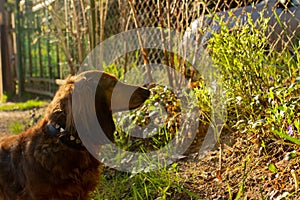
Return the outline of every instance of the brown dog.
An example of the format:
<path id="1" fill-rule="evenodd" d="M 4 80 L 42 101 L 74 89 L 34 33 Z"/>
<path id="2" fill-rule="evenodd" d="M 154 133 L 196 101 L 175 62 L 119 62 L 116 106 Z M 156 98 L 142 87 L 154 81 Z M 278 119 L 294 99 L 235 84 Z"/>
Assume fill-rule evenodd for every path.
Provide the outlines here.
<path id="1" fill-rule="evenodd" d="M 103 72 L 97 71 L 89 71 L 76 76 L 70 76 L 57 92 L 53 100 L 49 105 L 43 118 L 34 126 L 19 135 L 0 138 L 0 200 L 39 200 L 52 199 L 59 200 L 78 199 L 83 200 L 89 198 L 89 193 L 94 190 L 99 181 L 100 169 L 100 163 L 84 147 L 77 133 L 72 114 L 72 107 L 79 107 L 84 105 L 72 105 L 72 94 L 77 84 L 78 90 L 82 89 L 89 90 L 90 83 L 97 81 L 97 87 L 94 99 L 97 118 L 107 138 L 113 141 L 113 135 L 115 127 L 111 112 L 115 110 L 133 109 L 138 107 L 149 97 L 150 93 L 147 89 L 140 87 L 128 85 L 119 82 L 115 77 Z M 132 95 L 129 96 L 128 90 L 133 91 Z M 86 90 L 82 94 L 87 95 Z"/>

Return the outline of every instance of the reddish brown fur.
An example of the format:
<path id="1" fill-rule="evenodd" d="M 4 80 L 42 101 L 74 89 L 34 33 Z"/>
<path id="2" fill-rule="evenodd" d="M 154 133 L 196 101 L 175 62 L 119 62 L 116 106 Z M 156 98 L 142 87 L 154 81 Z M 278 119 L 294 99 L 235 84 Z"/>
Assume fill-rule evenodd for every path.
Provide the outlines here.
<path id="1" fill-rule="evenodd" d="M 89 193 L 94 190 L 99 182 L 100 168 L 100 163 L 86 150 L 79 150 L 68 146 L 62 143 L 59 139 L 48 134 L 47 129 L 47 124 L 55 122 L 64 126 L 67 131 L 72 132 L 75 130 L 71 113 L 71 97 L 76 77 L 69 77 L 64 85 L 60 87 L 53 100 L 49 105 L 46 111 L 45 117 L 40 120 L 37 124 L 26 131 L 18 135 L 0 138 L 0 200 L 13 200 L 17 199 L 24 200 L 36 200 L 53 199 L 69 200 L 78 199 L 82 200 L 89 199 Z M 140 104 L 149 96 L 149 92 L 144 89 L 140 89 L 146 92 L 139 103 Z M 110 81 L 116 81 L 116 78 L 107 74 L 102 74 L 108 77 Z M 98 85 L 105 85 L 101 80 Z M 91 72 L 94 73 L 102 73 L 100 72 Z M 137 96 L 141 96 L 140 92 Z M 96 111 L 101 113 L 101 110 Z"/>

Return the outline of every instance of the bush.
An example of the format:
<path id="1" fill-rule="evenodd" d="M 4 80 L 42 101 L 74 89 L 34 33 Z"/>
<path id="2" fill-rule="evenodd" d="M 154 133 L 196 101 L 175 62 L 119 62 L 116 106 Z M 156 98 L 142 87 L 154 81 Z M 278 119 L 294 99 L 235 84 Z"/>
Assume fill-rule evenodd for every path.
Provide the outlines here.
<path id="1" fill-rule="evenodd" d="M 268 49 L 266 34 L 268 19 L 263 19 L 258 22 L 259 26 L 250 21 L 243 27 L 239 26 L 229 29 L 224 22 L 219 34 L 215 33 L 208 46 L 215 63 L 220 70 L 222 75 L 224 86 L 226 90 L 228 114 L 228 121 L 227 125 L 236 130 L 247 132 L 271 133 L 297 143 L 299 142 L 290 136 L 292 132 L 294 137 L 299 137 L 299 76 L 299 68 L 299 60 L 294 55 L 287 51 L 283 52 L 273 52 Z"/>

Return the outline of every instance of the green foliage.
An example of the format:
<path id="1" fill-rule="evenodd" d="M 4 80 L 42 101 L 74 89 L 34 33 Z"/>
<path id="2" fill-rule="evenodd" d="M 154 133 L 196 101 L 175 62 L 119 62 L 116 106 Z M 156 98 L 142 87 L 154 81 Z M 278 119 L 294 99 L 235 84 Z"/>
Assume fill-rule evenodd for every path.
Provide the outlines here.
<path id="1" fill-rule="evenodd" d="M 13 122 L 8 125 L 8 129 L 14 134 L 18 134 L 23 131 L 25 130 L 26 126 L 25 127 L 24 123 L 18 121 L 14 121 L 16 122 Z"/>
<path id="2" fill-rule="evenodd" d="M 179 132 L 178 126 L 182 125 L 180 118 L 180 114 L 183 110 L 182 101 L 177 97 L 173 91 L 166 87 L 159 85 L 151 85 L 151 97 L 144 103 L 142 107 L 134 111 L 126 112 L 120 118 L 121 112 L 115 115 L 117 127 L 116 138 L 116 142 L 119 147 L 127 151 L 138 152 L 141 154 L 141 160 L 147 158 L 146 152 L 159 150 L 168 144 Z M 179 180 L 177 174 L 178 167 L 176 163 L 170 166 L 162 166 L 158 163 L 150 163 L 158 161 L 149 161 L 149 172 L 145 173 L 140 173 L 128 174 L 116 172 L 110 180 L 106 176 L 101 179 L 101 186 L 94 199 L 171 199 L 178 193 L 185 193 L 192 198 L 202 199 L 198 195 L 179 185 Z M 128 134 L 136 127 L 144 127 L 148 127 L 144 131 L 148 134 L 145 138 L 136 138 Z M 188 95 L 200 99 L 206 96 L 200 92 L 205 89 L 200 87 L 195 91 L 192 89 L 181 95 Z M 163 167 L 158 170 L 151 171 L 151 166 L 158 166 Z M 193 105 L 194 102 L 183 102 L 190 105 L 192 108 L 200 105 Z M 202 106 L 208 105 L 206 98 Z M 154 123 L 150 126 L 147 126 L 150 123 Z"/>
<path id="3" fill-rule="evenodd" d="M 273 74 L 274 68 L 270 67 L 266 70 L 267 66 L 268 57 L 265 53 L 266 44 L 266 40 L 264 36 L 263 31 L 252 28 L 253 25 L 247 25 L 242 28 L 242 30 L 238 29 L 229 29 L 223 22 L 220 34 L 215 34 L 209 45 L 209 49 L 211 50 L 213 60 L 220 70 L 224 83 L 224 87 L 227 92 L 229 115 L 230 120 L 234 120 L 232 124 L 236 124 L 236 122 L 250 118 L 256 114 L 256 106 L 251 103 L 258 93 L 259 94 L 265 88 L 269 81 L 269 73 Z"/>
<path id="4" fill-rule="evenodd" d="M 137 151 L 146 152 L 150 150 L 157 150 L 170 142 L 174 137 L 177 134 L 178 126 L 180 126 L 179 117 L 180 119 L 181 106 L 181 102 L 171 90 L 166 87 L 156 85 L 151 88 L 152 93 L 151 97 L 147 100 L 145 102 L 141 108 L 127 113 L 117 119 L 121 119 L 121 121 L 118 121 L 119 128 L 117 138 L 119 143 L 124 149 Z M 143 134 L 145 131 L 145 138 L 130 138 L 129 132 L 133 130 L 137 126 L 141 127 L 149 125 L 151 123 L 152 123 L 149 127 L 143 130 Z"/>
<path id="5" fill-rule="evenodd" d="M 106 66 L 104 67 L 105 71 L 106 72 L 114 75 L 119 79 L 125 78 L 124 77 L 124 69 L 123 67 L 119 67 L 115 64 L 110 64 L 112 65 Z"/>
<path id="6" fill-rule="evenodd" d="M 285 86 L 271 87 L 267 93 L 269 106 L 266 111 L 266 127 L 270 127 L 270 131 L 279 137 L 284 138 L 297 144 L 300 145 L 300 134 L 299 136 L 300 130 L 300 100 L 299 98 L 300 94 L 300 85 L 299 81 L 293 80 L 296 81 L 291 83 L 289 79 Z"/>
<path id="7" fill-rule="evenodd" d="M 250 21 L 249 24 L 238 29 L 234 28 L 230 30 L 223 22 L 220 34 L 214 34 L 214 38 L 210 41 L 209 48 L 214 61 L 221 71 L 227 98 L 228 117 L 228 121 L 227 125 L 231 128 L 245 132 L 264 133 L 270 136 L 280 137 L 300 145 L 299 139 L 299 101 L 299 57 L 296 57 L 288 51 L 280 52 L 270 52 L 266 50 L 268 47 L 265 33 L 267 29 L 268 19 L 263 19 L 258 22 L 259 28 Z M 297 49 L 294 50 L 297 54 Z"/>
<path id="8" fill-rule="evenodd" d="M 199 109 L 201 113 L 201 118 L 204 117 L 203 120 L 203 122 L 207 122 L 211 120 L 209 116 L 213 108 L 212 109 L 211 101 L 212 97 L 210 95 L 207 86 L 206 88 L 203 81 L 201 81 L 199 85 L 192 90 L 191 93 L 197 98 L 198 102 Z"/>
<path id="9" fill-rule="evenodd" d="M 273 163 L 269 163 L 271 164 L 268 164 L 268 169 L 273 173 L 277 173 L 278 171 L 276 167 Z"/>
<path id="10" fill-rule="evenodd" d="M 266 69 L 266 63 L 268 56 L 265 54 L 267 46 L 266 38 L 264 37 L 264 33 L 267 26 L 267 20 L 262 21 L 262 30 L 254 28 L 252 23 L 243 27 L 242 29 L 229 29 L 223 21 L 220 34 L 214 34 L 214 37 L 210 44 L 210 48 L 212 52 L 213 59 L 216 65 L 218 65 L 220 70 L 224 75 L 223 77 L 227 87 L 234 86 L 235 90 L 231 91 L 237 95 L 245 94 L 250 96 L 257 91 L 258 91 L 268 83 L 269 73 L 273 73 L 270 68 L 267 72 Z"/>
<path id="11" fill-rule="evenodd" d="M 300 145 L 300 116 L 299 111 L 300 107 L 299 90 L 300 85 L 299 58 L 287 51 L 281 52 L 270 52 L 265 34 L 267 27 L 268 19 L 263 19 L 258 22 L 259 26 L 250 21 L 248 25 L 238 28 L 229 29 L 224 23 L 219 34 L 215 33 L 208 46 L 214 62 L 221 73 L 226 97 L 227 111 L 227 125 L 231 130 L 249 134 L 260 134 L 264 137 L 271 137 L 286 140 Z M 177 99 L 172 92 L 162 87 L 156 86 L 151 88 L 152 92 L 151 98 L 147 100 L 142 108 L 127 113 L 125 117 L 121 117 L 122 121 L 117 121 L 118 126 L 117 142 L 120 147 L 127 150 L 145 152 L 159 149 L 171 140 L 178 132 L 177 125 L 180 124 L 177 117 L 180 115 L 182 102 Z M 132 175 L 116 175 L 112 179 L 102 178 L 103 187 L 98 192 L 97 199 L 165 199 L 178 192 L 183 192 L 192 197 L 200 197 L 184 188 L 179 187 L 174 178 L 176 171 L 169 171 L 165 168 L 154 172 Z M 198 80 L 194 87 L 184 95 L 192 95 L 198 99 L 197 105 L 201 111 L 200 121 L 210 122 L 209 117 L 212 111 L 212 96 L 202 80 Z M 152 120 L 163 121 L 167 122 L 159 128 L 146 131 L 154 135 L 150 138 L 133 140 L 127 132 L 135 125 L 144 126 L 149 124 L 149 116 L 155 116 Z M 243 197 L 247 174 L 245 161 L 244 170 L 244 176 L 235 199 Z M 121 77 L 125 71 L 120 71 L 115 65 L 107 69 Z M 268 167 L 270 171 L 277 173 L 271 163 Z M 227 184 L 230 198 L 233 198 L 229 184 Z M 265 147 L 263 139 L 260 147 Z M 166 119 L 158 118 L 165 115 Z"/>
<path id="12" fill-rule="evenodd" d="M 4 94 L 1 96 L 0 97 L 0 103 L 5 103 L 7 100 L 8 96 Z"/>

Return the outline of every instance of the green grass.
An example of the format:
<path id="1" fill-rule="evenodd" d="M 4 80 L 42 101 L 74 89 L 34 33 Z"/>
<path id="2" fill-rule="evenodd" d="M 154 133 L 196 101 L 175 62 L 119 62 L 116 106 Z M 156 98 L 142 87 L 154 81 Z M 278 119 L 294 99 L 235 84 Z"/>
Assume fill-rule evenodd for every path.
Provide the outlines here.
<path id="1" fill-rule="evenodd" d="M 15 122 L 11 122 L 8 126 L 8 130 L 9 129 L 11 133 L 15 134 L 19 134 L 20 132 L 24 131 L 26 127 L 24 123 L 17 121 L 13 121 Z"/>
<path id="2" fill-rule="evenodd" d="M 48 102 L 47 101 L 35 100 L 29 100 L 25 102 L 12 103 L 0 105 L 0 111 L 10 111 L 21 110 L 19 111 L 28 110 L 33 108 L 37 108 L 42 107 L 48 104 Z"/>
<path id="3" fill-rule="evenodd" d="M 110 174 L 113 176 L 101 176 L 101 189 L 95 191 L 95 197 L 92 199 L 114 199 L 118 200 L 127 199 L 137 200 L 156 199 L 167 199 L 174 196 L 177 192 L 182 192 L 178 181 L 179 181 L 177 173 L 178 168 L 176 164 L 174 164 L 169 167 L 165 167 L 159 170 L 154 171 L 146 173 L 132 174 L 127 173 L 117 172 Z"/>
<path id="4" fill-rule="evenodd" d="M 6 96 L 8 95 L 2 94 L 4 95 L 0 96 L 0 103 L 5 103 L 6 102 L 8 97 Z"/>

